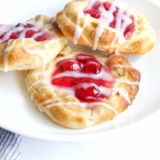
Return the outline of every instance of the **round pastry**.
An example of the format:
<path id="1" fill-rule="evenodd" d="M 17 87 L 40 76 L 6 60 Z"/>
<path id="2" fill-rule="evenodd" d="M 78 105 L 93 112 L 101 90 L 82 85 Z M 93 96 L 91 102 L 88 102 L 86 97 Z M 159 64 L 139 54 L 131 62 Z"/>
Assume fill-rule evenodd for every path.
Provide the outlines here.
<path id="1" fill-rule="evenodd" d="M 31 70 L 26 70 L 26 77 L 25 81 L 29 92 L 36 105 L 40 110 L 45 112 L 55 122 L 60 125 L 71 128 L 83 128 L 91 126 L 114 118 L 118 114 L 122 112 L 130 105 L 131 105 L 139 89 L 140 73 L 138 70 L 132 67 L 124 56 L 120 54 L 113 54 L 109 56 L 102 56 L 97 54 L 93 54 L 85 53 L 81 51 L 75 50 L 65 45 L 65 48 L 60 52 L 56 58 L 49 63 L 43 67 L 37 69 Z"/>
<path id="2" fill-rule="evenodd" d="M 33 19 L 28 20 L 28 21 L 23 23 L 19 23 L 15 25 L 0 25 L 0 70 L 5 72 L 13 70 L 21 70 L 32 69 L 37 68 L 43 66 L 48 62 L 52 60 L 63 48 L 66 42 L 66 38 L 65 37 L 58 27 L 57 23 L 55 22 L 54 18 L 49 18 L 46 16 L 42 15 L 38 15 Z"/>
<path id="3" fill-rule="evenodd" d="M 137 12 L 135 10 L 127 8 L 125 4 L 117 0 L 76 0 L 69 3 L 65 6 L 64 10 L 58 13 L 56 17 L 56 20 L 61 31 L 71 40 L 76 44 L 80 44 L 88 46 L 93 48 L 94 50 L 97 49 L 104 51 L 110 54 L 114 54 L 117 48 L 120 53 L 124 53 L 135 54 L 139 55 L 147 52 L 152 49 L 155 44 L 156 38 L 155 34 L 153 30 L 145 18 Z"/>

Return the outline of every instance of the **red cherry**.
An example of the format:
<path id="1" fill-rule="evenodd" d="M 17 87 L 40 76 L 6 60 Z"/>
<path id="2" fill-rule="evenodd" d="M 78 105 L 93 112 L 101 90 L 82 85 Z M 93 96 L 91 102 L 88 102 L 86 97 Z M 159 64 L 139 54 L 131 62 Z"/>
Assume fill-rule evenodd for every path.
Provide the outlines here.
<path id="1" fill-rule="evenodd" d="M 18 33 L 14 32 L 13 32 L 10 37 L 10 39 L 15 39 L 19 37 Z"/>
<path id="2" fill-rule="evenodd" d="M 30 38 L 37 32 L 33 30 L 32 30 L 28 30 L 26 33 L 26 38 Z"/>
<path id="3" fill-rule="evenodd" d="M 85 65 L 85 69 L 84 69 L 86 73 L 92 73 L 99 74 L 101 71 L 101 66 L 100 62 L 94 59 L 90 59 L 92 60 L 88 60 Z"/>
<path id="4" fill-rule="evenodd" d="M 23 26 L 23 23 L 18 23 L 15 27 Z"/>
<path id="5" fill-rule="evenodd" d="M 103 3 L 104 6 L 107 11 L 110 9 L 111 5 L 111 3 L 107 2 Z"/>
<path id="6" fill-rule="evenodd" d="M 130 19 L 132 19 L 132 24 L 129 25 L 126 29 L 124 33 L 125 38 L 128 39 L 131 35 L 131 33 L 135 31 L 134 18 L 133 16 L 130 16 Z"/>
<path id="7" fill-rule="evenodd" d="M 100 85 L 98 86 L 103 86 L 107 88 L 112 88 L 114 84 L 113 80 L 112 82 L 111 82 L 99 79 L 100 80 L 96 80 L 96 84 Z"/>
<path id="8" fill-rule="evenodd" d="M 92 10 L 88 10 L 90 11 L 85 13 L 89 13 L 91 16 L 92 17 L 98 19 L 100 18 L 101 14 L 101 12 L 95 9 L 90 9 Z"/>
<path id="9" fill-rule="evenodd" d="M 25 29 L 26 28 L 32 28 L 33 26 L 33 25 L 28 23 L 25 25 L 23 25 Z"/>
<path id="10" fill-rule="evenodd" d="M 40 36 L 39 36 L 36 38 L 34 39 L 39 42 L 40 41 L 50 40 L 55 38 L 55 35 L 54 35 L 50 33 L 45 32 L 45 33 Z M 42 31 L 37 31 L 40 32 Z"/>
<path id="11" fill-rule="evenodd" d="M 52 80 L 52 84 L 57 86 L 64 87 L 72 87 L 76 85 L 77 81 L 77 79 L 70 77 L 63 77 L 61 78 L 56 78 Z"/>
<path id="12" fill-rule="evenodd" d="M 100 93 L 100 91 L 98 87 L 94 82 L 95 81 L 85 81 L 87 82 L 83 81 L 81 81 L 78 83 L 77 84 L 75 88 L 76 93 L 75 94 L 77 98 L 83 101 L 92 101 L 96 100 L 96 99 Z"/>
<path id="13" fill-rule="evenodd" d="M 76 56 L 76 60 L 82 63 L 86 63 L 89 59 L 95 59 L 93 56 L 84 54 L 82 53 L 81 53 Z"/>
<path id="14" fill-rule="evenodd" d="M 62 71 L 68 70 L 71 71 L 79 71 L 81 68 L 81 63 L 76 60 L 72 59 L 68 59 L 66 60 L 67 59 L 60 61 L 57 65 L 59 70 Z"/>
<path id="15" fill-rule="evenodd" d="M 6 33 L 5 31 L 4 34 L 1 35 L 0 38 L 4 38 L 3 37 Z"/>
<path id="16" fill-rule="evenodd" d="M 90 7 L 92 8 L 88 10 L 84 10 L 85 15 L 86 14 L 88 13 L 92 16 L 91 17 L 98 19 L 102 16 L 104 16 L 99 9 L 99 6 L 102 5 L 104 6 L 104 9 L 108 11 L 110 8 L 112 4 L 108 2 L 98 2 L 100 1 L 96 2 L 93 4 L 94 5 Z M 135 30 L 134 19 L 133 15 L 132 14 L 129 18 L 134 22 L 128 26 L 127 27 L 124 33 L 124 36 L 127 40 Z M 117 7 L 115 7 L 115 11 L 113 13 L 114 19 L 109 25 L 109 27 L 114 28 L 115 28 L 117 22 L 116 21 L 117 14 L 119 10 L 119 8 Z M 124 11 L 124 14 L 127 14 L 127 11 Z M 123 19 L 121 22 L 121 26 L 123 23 Z"/>

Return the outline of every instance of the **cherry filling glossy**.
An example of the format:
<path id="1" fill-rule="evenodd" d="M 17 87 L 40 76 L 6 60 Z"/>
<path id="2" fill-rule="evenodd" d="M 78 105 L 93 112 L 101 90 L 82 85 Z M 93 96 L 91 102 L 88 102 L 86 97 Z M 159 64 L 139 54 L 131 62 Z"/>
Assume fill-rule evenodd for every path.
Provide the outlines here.
<path id="1" fill-rule="evenodd" d="M 54 35 L 48 32 L 44 31 L 36 26 L 28 23 L 22 24 L 24 23 L 18 23 L 18 24 L 9 28 L 9 25 L 1 25 L 0 28 L 0 44 L 7 42 L 11 39 L 24 38 L 33 38 L 34 40 L 39 42 L 42 41 L 54 39 L 55 37 Z M 4 33 L 3 31 L 4 28 Z"/>
<path id="2" fill-rule="evenodd" d="M 85 15 L 86 14 L 90 14 L 90 16 L 94 18 L 99 19 L 102 17 L 104 17 L 105 12 L 102 13 L 99 9 L 99 8 L 102 4 L 104 8 L 104 10 L 109 11 L 112 5 L 111 3 L 107 2 L 101 2 L 97 1 L 90 9 L 86 10 L 84 10 Z M 126 17 L 130 18 L 132 21 L 132 23 L 128 25 L 125 29 L 125 31 L 123 31 L 123 34 L 126 39 L 128 39 L 135 30 L 134 19 L 133 15 L 132 15 L 128 12 L 124 10 L 123 13 L 125 15 L 130 15 Z M 112 13 L 110 13 L 114 16 L 114 20 L 107 26 L 115 29 L 117 24 L 118 26 L 117 18 L 119 22 L 120 19 L 121 26 L 121 28 L 124 24 L 124 20 L 119 17 L 118 12 L 120 9 L 121 8 L 116 7 L 115 11 Z"/>
<path id="3" fill-rule="evenodd" d="M 65 70 L 73 71 L 77 71 L 81 69 L 81 63 L 79 61 L 72 59 L 68 59 L 66 60 L 67 59 L 60 61 L 57 65 L 59 70 L 62 71 L 67 71 Z"/>
<path id="4" fill-rule="evenodd" d="M 94 59 L 91 59 L 87 61 L 85 65 L 85 72 L 88 73 L 93 73 L 97 74 L 101 72 L 101 67 L 102 67 L 99 61 L 98 61 Z"/>
<path id="5" fill-rule="evenodd" d="M 52 75 L 52 82 L 51 80 L 52 85 L 56 85 L 55 86 L 68 88 L 74 91 L 75 95 L 74 96 L 78 98 L 80 101 L 85 102 L 95 102 L 100 101 L 104 99 L 107 99 L 109 97 L 103 92 L 102 94 L 102 90 L 101 88 L 111 89 L 113 87 L 114 83 L 114 79 L 109 69 L 107 68 L 98 61 L 93 56 L 80 53 L 75 58 L 71 59 L 66 59 L 59 61 L 56 65 L 54 73 Z M 112 79 L 112 80 L 107 81 L 105 75 L 109 75 Z M 98 76 L 98 79 L 93 77 Z M 56 79 L 56 76 L 60 76 L 58 77 Z"/>

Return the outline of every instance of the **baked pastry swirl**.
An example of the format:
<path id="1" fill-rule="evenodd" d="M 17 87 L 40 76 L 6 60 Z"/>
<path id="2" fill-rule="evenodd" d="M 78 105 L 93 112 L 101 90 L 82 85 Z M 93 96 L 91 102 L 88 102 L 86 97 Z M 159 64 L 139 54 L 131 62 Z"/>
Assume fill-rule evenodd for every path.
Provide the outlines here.
<path id="1" fill-rule="evenodd" d="M 139 89 L 140 73 L 137 69 L 133 68 L 124 56 L 118 53 L 107 56 L 103 56 L 98 54 L 93 54 L 85 53 L 81 51 L 75 50 L 65 45 L 65 48 L 60 52 L 56 58 L 49 63 L 44 66 L 40 68 L 35 69 L 26 71 L 26 77 L 25 82 L 29 92 L 36 105 L 40 110 L 45 112 L 53 121 L 60 125 L 71 128 L 83 128 L 91 126 L 114 118 L 118 114 L 124 111 L 134 100 Z"/>
<path id="2" fill-rule="evenodd" d="M 76 0 L 69 3 L 65 6 L 64 10 L 58 13 L 56 17 L 57 22 L 59 27 L 66 37 L 73 41 L 76 44 L 80 44 L 85 45 L 91 47 L 95 50 L 96 49 L 107 52 L 107 53 L 111 54 L 115 53 L 116 49 L 118 49 L 119 53 L 124 53 L 140 55 L 145 53 L 152 49 L 155 44 L 156 38 L 155 34 L 153 30 L 145 18 L 137 12 L 135 10 L 127 8 L 125 4 L 119 1 L 115 0 Z"/>
<path id="3" fill-rule="evenodd" d="M 66 42 L 66 38 L 63 34 L 58 27 L 56 22 L 55 22 L 54 18 L 49 18 L 46 16 L 42 15 L 38 15 L 38 16 L 23 23 L 19 23 L 15 25 L 0 25 L 0 70 L 5 72 L 13 70 L 21 70 L 32 69 L 37 68 L 43 66 L 48 62 L 52 60 L 63 48 Z"/>

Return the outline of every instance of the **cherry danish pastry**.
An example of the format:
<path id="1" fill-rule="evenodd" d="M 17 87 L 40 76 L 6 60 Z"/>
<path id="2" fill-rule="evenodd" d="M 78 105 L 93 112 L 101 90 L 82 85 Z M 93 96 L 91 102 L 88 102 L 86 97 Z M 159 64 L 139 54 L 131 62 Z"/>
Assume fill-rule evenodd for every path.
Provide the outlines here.
<path id="1" fill-rule="evenodd" d="M 139 89 L 140 76 L 140 72 L 136 69 L 132 67 L 124 56 L 117 53 L 109 56 L 102 56 L 97 54 L 93 54 L 85 53 L 81 51 L 75 50 L 67 46 L 58 54 L 58 56 L 53 60 L 47 64 L 43 67 L 37 69 L 31 70 L 26 70 L 26 78 L 25 82 L 32 99 L 34 100 L 37 107 L 42 111 L 49 115 L 52 120 L 60 125 L 71 128 L 83 128 L 91 126 L 114 118 L 118 114 L 122 112 L 130 105 L 131 105 Z"/>
<path id="2" fill-rule="evenodd" d="M 58 27 L 56 21 L 55 23 L 54 18 L 47 18 L 49 17 L 42 15 L 38 15 L 40 16 L 37 16 L 33 19 L 28 20 L 27 22 L 15 24 L 16 25 L 0 25 L 0 70 L 5 72 L 13 70 L 19 70 L 32 69 L 37 68 L 43 66 L 48 62 L 52 60 L 63 48 L 66 42 L 66 39 Z"/>
<path id="3" fill-rule="evenodd" d="M 110 54 L 114 54 L 117 48 L 120 53 L 136 54 L 138 55 L 143 54 L 149 51 L 154 46 L 156 39 L 154 31 L 144 17 L 137 12 L 131 9 L 127 8 L 125 4 L 119 1 L 115 0 L 76 0 L 69 3 L 65 6 L 64 10 L 58 13 L 56 17 L 56 20 L 62 32 L 71 40 L 76 44 L 80 44 L 88 46 L 93 48 L 94 50 L 97 49 L 104 51 Z"/>

